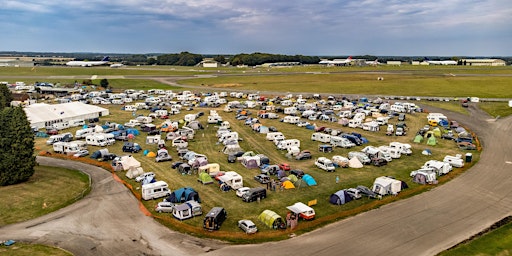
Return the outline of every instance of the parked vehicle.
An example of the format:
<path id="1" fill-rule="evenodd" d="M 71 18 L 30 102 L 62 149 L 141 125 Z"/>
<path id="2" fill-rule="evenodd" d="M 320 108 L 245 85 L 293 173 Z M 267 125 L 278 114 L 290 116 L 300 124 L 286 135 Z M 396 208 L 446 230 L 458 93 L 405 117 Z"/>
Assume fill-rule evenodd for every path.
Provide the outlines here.
<path id="1" fill-rule="evenodd" d="M 270 177 L 268 175 L 264 174 L 259 174 L 255 176 L 254 175 L 254 179 L 260 183 L 263 184 L 269 183 L 270 181 Z"/>
<path id="2" fill-rule="evenodd" d="M 248 234 L 252 234 L 257 232 L 257 228 L 255 224 L 250 220 L 239 220 L 238 223 L 238 227 L 244 231 L 244 232 Z"/>
<path id="3" fill-rule="evenodd" d="M 155 176 L 156 175 L 152 172 L 148 172 L 144 173 L 136 177 L 135 180 L 137 182 L 141 182 L 147 178 L 149 177 L 154 178 Z"/>
<path id="4" fill-rule="evenodd" d="M 175 205 L 171 202 L 167 202 L 163 201 L 165 202 L 160 202 L 156 205 L 155 210 L 156 212 L 160 213 L 164 212 L 168 213 L 172 212 L 173 209 Z"/>
<path id="5" fill-rule="evenodd" d="M 220 229 L 221 226 L 227 217 L 227 213 L 225 209 L 221 207 L 214 207 L 207 213 L 203 221 L 203 228 L 211 231 Z"/>
<path id="6" fill-rule="evenodd" d="M 252 188 L 245 192 L 242 196 L 242 198 L 244 202 L 248 202 L 257 201 L 261 199 L 266 198 L 266 189 L 261 187 L 255 187 L 257 188 Z"/>
<path id="7" fill-rule="evenodd" d="M 139 144 L 131 142 L 125 142 L 122 149 L 123 152 L 137 153 L 142 150 L 142 149 Z"/>
<path id="8" fill-rule="evenodd" d="M 250 188 L 248 187 L 242 187 L 236 190 L 236 194 L 238 197 L 242 197 L 244 193 L 245 194 Z"/>
<path id="9" fill-rule="evenodd" d="M 315 166 L 318 166 L 317 167 L 328 172 L 333 172 L 335 171 L 335 167 L 332 161 L 329 159 L 325 157 L 321 157 L 315 160 Z"/>
<path id="10" fill-rule="evenodd" d="M 169 189 L 168 184 L 164 181 L 158 181 L 156 182 L 143 185 L 142 186 L 142 199 L 147 200 L 159 198 L 169 196 L 171 192 Z"/>
<path id="11" fill-rule="evenodd" d="M 304 150 L 302 151 L 296 156 L 296 160 L 312 159 L 312 155 L 310 151 L 308 150 Z"/>

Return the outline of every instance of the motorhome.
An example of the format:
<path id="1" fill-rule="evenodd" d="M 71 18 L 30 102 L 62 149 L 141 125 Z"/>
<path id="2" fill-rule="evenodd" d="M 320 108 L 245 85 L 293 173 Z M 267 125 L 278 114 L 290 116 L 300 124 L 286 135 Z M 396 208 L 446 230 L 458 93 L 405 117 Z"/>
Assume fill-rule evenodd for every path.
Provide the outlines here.
<path id="1" fill-rule="evenodd" d="M 73 139 L 73 135 L 70 133 L 64 133 L 62 134 L 58 134 L 50 136 L 46 142 L 47 145 L 52 145 L 57 142 L 63 141 L 64 142 L 68 142 L 72 140 Z"/>
<path id="2" fill-rule="evenodd" d="M 410 155 L 412 154 L 411 145 L 406 143 L 394 142 L 390 142 L 389 146 L 392 148 L 396 148 L 399 149 L 401 154 L 406 155 Z"/>
<path id="3" fill-rule="evenodd" d="M 70 127 L 70 125 L 68 121 L 65 121 L 61 122 L 55 123 L 51 125 L 52 127 L 53 128 L 57 130 L 61 130 L 66 129 Z"/>
<path id="4" fill-rule="evenodd" d="M 108 142 L 104 134 L 90 134 L 85 137 L 85 139 L 87 144 L 90 145 L 103 147 L 107 146 Z"/>
<path id="5" fill-rule="evenodd" d="M 168 184 L 164 181 L 156 181 L 156 182 L 143 185 L 142 186 L 142 199 L 147 200 L 159 198 L 169 196 L 171 192 L 169 189 Z"/>
<path id="6" fill-rule="evenodd" d="M 447 155 L 443 160 L 443 162 L 448 163 L 453 167 L 459 168 L 464 166 L 464 162 L 462 158 L 461 157 L 457 155 L 458 156 L 451 156 Z"/>
<path id="7" fill-rule="evenodd" d="M 72 154 L 84 149 L 88 149 L 85 141 L 73 141 L 71 142 L 57 142 L 53 144 L 53 148 L 54 152 L 59 153 Z"/>
<path id="8" fill-rule="evenodd" d="M 333 172 L 335 171 L 335 167 L 332 161 L 329 159 L 325 157 L 321 157 L 315 160 L 315 166 L 317 166 L 319 168 L 328 172 Z"/>
<path id="9" fill-rule="evenodd" d="M 86 128 L 84 129 L 80 129 L 75 132 L 75 137 L 76 139 L 85 138 L 86 136 L 95 132 L 95 129 L 93 128 Z"/>
<path id="10" fill-rule="evenodd" d="M 335 147 L 350 148 L 356 146 L 356 144 L 345 138 L 337 136 L 331 136 L 329 143 L 333 146 Z"/>

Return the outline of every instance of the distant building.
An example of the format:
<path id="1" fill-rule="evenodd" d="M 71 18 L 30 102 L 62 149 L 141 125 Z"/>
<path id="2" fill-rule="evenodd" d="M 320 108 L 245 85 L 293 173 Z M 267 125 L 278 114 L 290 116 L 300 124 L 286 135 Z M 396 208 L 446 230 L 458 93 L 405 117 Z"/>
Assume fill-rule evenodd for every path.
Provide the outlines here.
<path id="1" fill-rule="evenodd" d="M 401 66 L 402 62 L 400 61 L 387 61 L 386 64 L 388 65 L 392 65 Z"/>
<path id="2" fill-rule="evenodd" d="M 277 62 L 275 63 L 265 63 L 260 66 L 265 67 L 285 67 L 298 66 L 302 64 L 299 62 Z"/>
<path id="3" fill-rule="evenodd" d="M 72 103 L 56 104 L 48 104 L 40 103 L 28 105 L 24 109 L 32 127 L 37 127 L 39 130 L 55 123 L 59 123 L 74 120 L 87 120 L 92 118 L 96 118 L 109 115 L 109 110 L 107 109 L 92 105 L 80 103 L 81 102 L 70 102 Z"/>
<path id="4" fill-rule="evenodd" d="M 498 59 L 462 59 L 460 60 L 462 65 L 471 66 L 506 66 L 506 62 L 504 60 Z"/>
<path id="5" fill-rule="evenodd" d="M 215 68 L 219 67 L 219 63 L 212 58 L 204 58 L 201 62 L 196 65 L 199 66 L 207 68 Z"/>

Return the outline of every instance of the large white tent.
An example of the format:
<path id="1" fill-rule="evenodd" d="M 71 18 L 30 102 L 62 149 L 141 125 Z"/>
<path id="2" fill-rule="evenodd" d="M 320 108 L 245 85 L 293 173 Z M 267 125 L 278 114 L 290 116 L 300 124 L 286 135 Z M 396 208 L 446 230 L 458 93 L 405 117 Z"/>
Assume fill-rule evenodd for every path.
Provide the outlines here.
<path id="1" fill-rule="evenodd" d="M 40 103 L 29 105 L 24 108 L 28 119 L 30 122 L 32 127 L 39 129 L 44 128 L 54 123 L 67 122 L 74 120 L 86 120 L 103 116 L 109 115 L 109 110 L 104 108 L 79 102 L 69 102 L 71 103 L 55 104 L 50 104 Z"/>

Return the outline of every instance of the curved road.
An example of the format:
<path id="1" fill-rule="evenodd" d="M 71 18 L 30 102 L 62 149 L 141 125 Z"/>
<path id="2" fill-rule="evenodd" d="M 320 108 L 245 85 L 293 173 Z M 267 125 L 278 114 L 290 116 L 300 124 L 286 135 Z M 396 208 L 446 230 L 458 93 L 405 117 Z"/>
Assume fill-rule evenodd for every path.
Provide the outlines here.
<path id="1" fill-rule="evenodd" d="M 471 116 L 467 116 L 442 110 L 449 117 L 477 132 L 485 148 L 478 164 L 455 179 L 428 192 L 369 211 L 327 226 L 301 236 L 283 241 L 263 244 L 239 245 L 227 245 L 220 242 L 196 238 L 167 229 L 139 211 L 137 201 L 125 187 L 114 180 L 110 174 L 102 169 L 77 162 L 38 157 L 38 162 L 44 165 L 62 166 L 83 171 L 91 175 L 93 189 L 90 194 L 80 201 L 60 210 L 33 220 L 0 228 L 0 240 L 12 239 L 57 246 L 70 251 L 76 255 L 263 255 L 361 255 L 433 255 L 450 247 L 485 229 L 497 221 L 511 214 L 512 208 L 512 141 L 509 134 L 512 129 L 512 116 L 494 121 L 478 108 L 470 107 Z M 438 111 L 431 107 L 426 107 L 434 112 Z"/>

